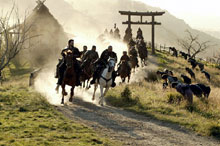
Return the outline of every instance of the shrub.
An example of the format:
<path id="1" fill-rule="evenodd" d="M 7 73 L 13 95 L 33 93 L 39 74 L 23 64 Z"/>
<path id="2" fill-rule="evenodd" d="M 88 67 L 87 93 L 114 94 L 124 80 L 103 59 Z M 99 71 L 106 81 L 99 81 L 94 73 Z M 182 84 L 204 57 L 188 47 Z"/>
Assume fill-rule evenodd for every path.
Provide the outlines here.
<path id="1" fill-rule="evenodd" d="M 129 88 L 128 87 L 127 85 L 122 93 L 121 92 L 122 101 L 128 103 L 132 101 L 131 94 L 131 92 Z"/>
<path id="2" fill-rule="evenodd" d="M 168 93 L 167 96 L 168 100 L 167 98 L 169 104 L 170 103 L 175 103 L 179 104 L 180 102 L 183 98 L 183 96 L 181 94 L 177 93 Z"/>
<path id="3" fill-rule="evenodd" d="M 157 75 L 155 71 L 149 71 L 148 74 L 148 76 L 144 79 L 149 82 L 153 82 L 158 81 Z"/>

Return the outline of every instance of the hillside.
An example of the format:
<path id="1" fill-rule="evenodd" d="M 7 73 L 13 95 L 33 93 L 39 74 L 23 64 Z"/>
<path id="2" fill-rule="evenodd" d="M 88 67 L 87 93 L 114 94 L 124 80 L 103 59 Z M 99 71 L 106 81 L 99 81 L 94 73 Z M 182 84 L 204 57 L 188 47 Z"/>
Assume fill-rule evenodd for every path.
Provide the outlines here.
<path id="1" fill-rule="evenodd" d="M 134 82 L 128 85 L 119 86 L 113 89 L 108 93 L 107 100 L 110 104 L 142 115 L 149 116 L 153 118 L 168 122 L 175 123 L 194 131 L 202 135 L 206 135 L 213 136 L 218 139 L 220 139 L 220 125 L 219 121 L 220 109 L 220 95 L 219 91 L 220 87 L 219 73 L 219 69 L 216 68 L 211 64 L 206 63 L 205 70 L 209 72 L 211 76 L 211 82 L 209 83 L 203 74 L 202 74 L 197 67 L 194 71 L 196 75 L 196 80 L 192 80 L 192 84 L 201 83 L 207 85 L 211 87 L 211 93 L 208 99 L 200 98 L 194 96 L 193 101 L 193 105 L 189 106 L 184 100 L 179 103 L 179 99 L 183 98 L 176 90 L 169 87 L 164 90 L 162 87 L 163 80 L 155 74 L 157 69 L 139 70 L 138 74 L 143 71 L 142 82 Z M 190 67 L 190 64 L 182 58 L 176 58 L 172 56 L 167 53 L 158 53 L 156 57 L 157 57 L 158 61 L 158 70 L 168 69 L 174 71 L 174 76 L 181 80 L 180 75 L 183 74 L 188 75 L 185 70 L 185 67 Z"/>
<path id="2" fill-rule="evenodd" d="M 220 31 L 212 31 L 204 30 L 205 33 L 209 34 L 214 37 L 220 39 Z"/>
<path id="3" fill-rule="evenodd" d="M 89 41 L 94 41 L 94 37 L 96 37 L 106 29 L 110 30 L 116 22 L 118 26 L 123 37 L 126 26 L 123 26 L 121 23 L 127 19 L 126 17 L 122 16 L 118 13 L 119 10 L 142 11 L 165 11 L 158 8 L 152 7 L 140 2 L 132 0 L 110 0 L 112 1 L 104 0 L 92 0 L 94 1 L 86 0 L 70 2 L 62 0 L 56 0 L 56 4 L 53 0 L 47 0 L 45 3 L 48 7 L 54 16 L 63 26 L 68 33 L 74 34 L 77 36 L 85 37 L 86 35 L 85 43 Z M 177 43 L 177 39 L 185 37 L 185 30 L 187 29 L 194 33 L 199 35 L 202 41 L 211 41 L 215 46 L 209 49 L 207 52 L 203 53 L 203 56 L 213 56 L 213 53 L 219 52 L 220 40 L 208 34 L 198 30 L 192 28 L 182 20 L 175 17 L 165 10 L 166 12 L 164 16 L 156 18 L 156 20 L 162 22 L 162 26 L 156 26 L 156 42 L 159 44 L 165 44 L 168 46 L 176 46 L 179 50 L 180 48 Z M 35 5 L 35 1 L 23 0 L 26 2 L 21 5 L 19 2 L 18 4 L 22 11 L 26 9 L 31 10 Z M 141 26 L 143 30 L 146 41 L 151 41 L 151 30 L 150 26 Z M 5 8 L 10 8 L 10 3 L 8 2 L 3 4 Z M 133 27 L 133 34 L 136 35 L 137 27 Z"/>

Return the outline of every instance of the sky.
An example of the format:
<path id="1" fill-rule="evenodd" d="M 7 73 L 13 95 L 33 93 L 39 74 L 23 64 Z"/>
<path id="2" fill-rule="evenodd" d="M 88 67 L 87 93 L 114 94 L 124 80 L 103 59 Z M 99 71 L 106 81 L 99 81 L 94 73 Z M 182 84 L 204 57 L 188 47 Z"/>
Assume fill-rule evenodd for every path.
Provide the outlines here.
<path id="1" fill-rule="evenodd" d="M 182 19 L 188 24 L 192 27 L 197 29 L 204 30 L 216 31 L 220 31 L 220 1 L 218 0 L 138 0 L 136 1 L 141 1 L 151 6 L 158 7 L 159 7 L 166 10 L 178 18 Z"/>

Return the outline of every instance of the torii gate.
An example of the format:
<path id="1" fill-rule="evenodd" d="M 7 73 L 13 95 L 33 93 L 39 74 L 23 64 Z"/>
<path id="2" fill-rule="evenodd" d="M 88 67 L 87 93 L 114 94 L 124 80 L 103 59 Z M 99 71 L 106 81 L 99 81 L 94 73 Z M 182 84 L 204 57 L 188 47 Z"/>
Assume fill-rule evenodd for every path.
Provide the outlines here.
<path id="1" fill-rule="evenodd" d="M 161 16 L 166 12 L 138 12 L 124 11 L 120 11 L 118 12 L 122 15 L 127 15 L 128 17 L 128 21 L 124 22 L 121 23 L 123 24 L 127 24 L 129 29 L 131 29 L 131 25 L 152 25 L 152 44 L 151 42 L 152 46 L 152 53 L 155 54 L 155 25 L 161 25 L 161 23 L 160 22 L 156 22 L 155 20 L 155 16 Z M 136 22 L 132 22 L 131 20 L 131 16 L 140 16 L 140 21 Z M 143 16 L 151 16 L 152 18 L 152 22 L 143 21 Z"/>

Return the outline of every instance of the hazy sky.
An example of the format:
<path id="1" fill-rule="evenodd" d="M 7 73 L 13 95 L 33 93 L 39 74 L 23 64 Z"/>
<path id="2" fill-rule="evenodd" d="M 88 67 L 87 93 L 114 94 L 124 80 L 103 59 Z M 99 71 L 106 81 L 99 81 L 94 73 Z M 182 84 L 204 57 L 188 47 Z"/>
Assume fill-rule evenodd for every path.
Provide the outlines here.
<path id="1" fill-rule="evenodd" d="M 159 7 L 168 11 L 173 15 L 181 19 L 184 19 L 186 23 L 188 23 L 191 27 L 199 29 L 210 30 L 216 30 L 220 31 L 220 0 L 138 0 L 136 1 L 141 1 L 147 4 L 155 7 Z"/>

